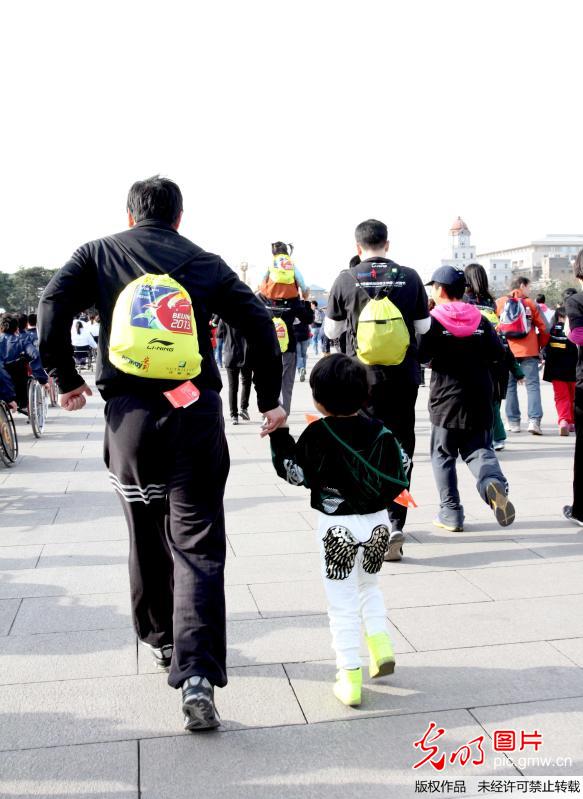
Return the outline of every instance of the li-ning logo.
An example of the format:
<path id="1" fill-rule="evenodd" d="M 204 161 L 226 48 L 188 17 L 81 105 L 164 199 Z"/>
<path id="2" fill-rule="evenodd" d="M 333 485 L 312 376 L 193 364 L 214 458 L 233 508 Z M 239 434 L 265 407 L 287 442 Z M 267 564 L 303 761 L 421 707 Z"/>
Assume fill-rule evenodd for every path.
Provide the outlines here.
<path id="1" fill-rule="evenodd" d="M 174 346 L 173 342 L 154 338 L 148 342 L 146 349 L 151 350 L 158 350 L 170 352 L 174 351 Z"/>

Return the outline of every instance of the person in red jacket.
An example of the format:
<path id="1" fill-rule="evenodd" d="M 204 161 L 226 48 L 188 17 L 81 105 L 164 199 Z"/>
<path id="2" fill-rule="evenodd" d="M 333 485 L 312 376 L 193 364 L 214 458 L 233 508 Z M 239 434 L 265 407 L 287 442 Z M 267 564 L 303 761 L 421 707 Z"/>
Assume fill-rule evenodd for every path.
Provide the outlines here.
<path id="1" fill-rule="evenodd" d="M 509 297 L 521 300 L 525 310 L 528 330 L 523 338 L 508 338 L 509 347 L 525 375 L 528 403 L 528 431 L 535 435 L 542 435 L 541 424 L 543 413 L 540 391 L 539 370 L 539 352 L 549 342 L 549 335 L 545 318 L 536 303 L 529 298 L 529 279 L 525 277 L 518 277 L 511 283 L 511 293 L 498 299 L 496 305 L 496 314 L 501 316 Z M 506 413 L 510 432 L 519 433 L 521 416 L 518 399 L 516 378 L 510 374 L 506 399 Z"/>

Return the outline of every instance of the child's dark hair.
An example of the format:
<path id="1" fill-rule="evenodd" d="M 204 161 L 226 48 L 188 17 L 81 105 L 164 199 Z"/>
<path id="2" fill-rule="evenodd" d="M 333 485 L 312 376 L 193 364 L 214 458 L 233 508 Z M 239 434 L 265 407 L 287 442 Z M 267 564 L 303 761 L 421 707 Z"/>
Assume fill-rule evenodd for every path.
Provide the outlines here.
<path id="1" fill-rule="evenodd" d="M 342 354 L 333 354 L 320 360 L 313 369 L 310 376 L 310 384 L 314 400 L 324 407 L 330 414 L 345 416 L 353 414 L 359 411 L 365 403 L 369 394 L 367 375 L 365 367 L 355 359 Z"/>
<path id="2" fill-rule="evenodd" d="M 441 284 L 437 282 L 433 282 L 433 286 L 437 288 L 442 287 L 445 293 L 449 299 L 454 300 L 461 300 L 464 296 L 466 285 L 465 287 L 465 282 L 460 280 L 455 283 L 451 284 Z"/>
<path id="3" fill-rule="evenodd" d="M 275 256 L 281 254 L 291 256 L 294 248 L 292 243 L 288 244 L 281 241 L 278 241 L 271 244 L 272 250 L 272 254 Z"/>

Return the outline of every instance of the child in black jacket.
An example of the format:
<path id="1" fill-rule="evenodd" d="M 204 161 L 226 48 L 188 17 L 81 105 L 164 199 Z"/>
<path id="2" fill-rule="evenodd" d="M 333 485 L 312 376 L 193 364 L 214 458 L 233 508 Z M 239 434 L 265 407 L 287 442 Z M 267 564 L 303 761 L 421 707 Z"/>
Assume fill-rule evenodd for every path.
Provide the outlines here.
<path id="1" fill-rule="evenodd" d="M 335 354 L 318 362 L 312 371 L 310 380 L 315 406 L 325 417 L 309 425 L 296 443 L 287 429 L 280 429 L 270 434 L 273 463 L 278 474 L 292 485 L 303 485 L 311 490 L 311 504 L 319 513 L 318 533 L 330 624 L 338 671 L 334 691 L 337 698 L 346 705 L 356 706 L 361 703 L 362 672 L 359 652 L 361 616 L 365 626 L 370 657 L 369 673 L 372 678 L 393 673 L 395 664 L 383 598 L 378 579 L 390 533 L 387 507 L 408 485 L 403 463 L 405 456 L 393 435 L 380 421 L 358 414 L 369 396 L 366 370 L 358 361 L 341 354 Z"/>

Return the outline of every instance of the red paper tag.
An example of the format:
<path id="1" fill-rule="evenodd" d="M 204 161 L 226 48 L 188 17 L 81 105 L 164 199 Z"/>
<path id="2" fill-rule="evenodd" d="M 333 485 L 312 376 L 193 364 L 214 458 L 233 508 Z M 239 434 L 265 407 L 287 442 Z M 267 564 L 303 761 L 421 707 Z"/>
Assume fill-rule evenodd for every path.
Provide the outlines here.
<path id="1" fill-rule="evenodd" d="M 171 391 L 164 392 L 164 395 L 175 408 L 186 408 L 198 400 L 200 395 L 199 389 L 190 381 L 186 381 Z"/>
<path id="2" fill-rule="evenodd" d="M 406 489 L 404 489 L 399 496 L 394 499 L 394 502 L 403 506 L 407 508 L 414 508 L 418 507 L 409 491 Z"/>

